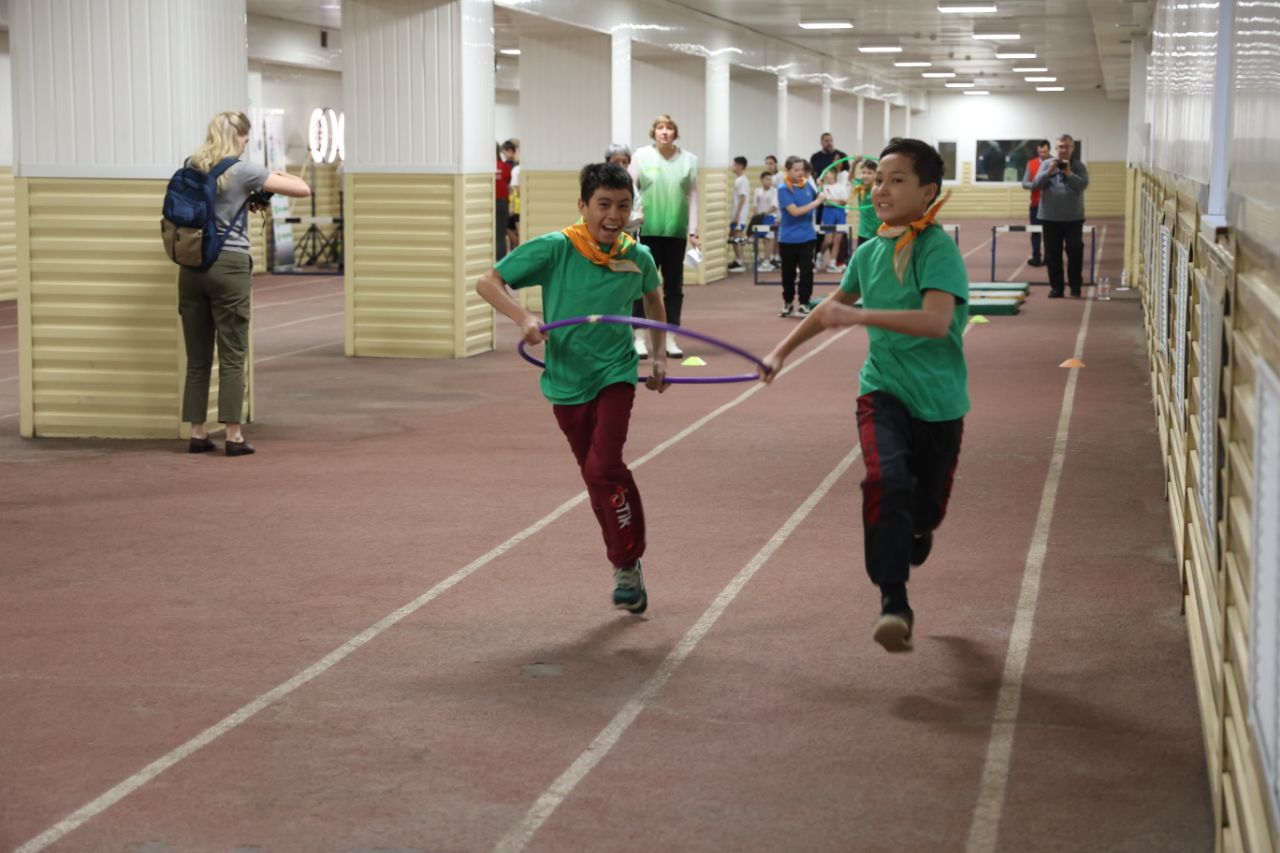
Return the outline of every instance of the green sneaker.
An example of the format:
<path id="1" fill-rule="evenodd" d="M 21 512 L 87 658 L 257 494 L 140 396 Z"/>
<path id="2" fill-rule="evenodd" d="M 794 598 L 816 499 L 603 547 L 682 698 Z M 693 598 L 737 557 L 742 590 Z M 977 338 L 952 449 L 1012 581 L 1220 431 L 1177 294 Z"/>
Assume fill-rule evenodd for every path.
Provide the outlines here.
<path id="1" fill-rule="evenodd" d="M 632 566 L 615 569 L 614 578 L 613 604 L 616 609 L 626 610 L 634 614 L 641 614 L 647 609 L 647 595 L 642 575 L 640 562 L 637 560 Z"/>

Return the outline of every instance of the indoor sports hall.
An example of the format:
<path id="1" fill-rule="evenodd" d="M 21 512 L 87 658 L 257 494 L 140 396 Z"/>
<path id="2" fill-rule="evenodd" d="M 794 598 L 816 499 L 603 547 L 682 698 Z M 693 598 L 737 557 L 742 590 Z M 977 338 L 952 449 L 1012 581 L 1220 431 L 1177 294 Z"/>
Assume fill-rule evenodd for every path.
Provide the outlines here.
<path id="1" fill-rule="evenodd" d="M 1280 183 L 1271 162 L 1280 133 L 1280 3 L 1269 0 L 906 0 L 857 3 L 678 0 L 0 0 L 0 851 L 436 853 L 440 851 L 1278 851 L 1280 844 Z M 590 495 L 533 357 L 557 364 L 556 342 L 520 346 L 561 309 L 561 274 L 509 291 L 532 331 L 494 310 L 481 280 L 518 266 L 577 227 L 594 239 L 599 274 L 625 275 L 675 240 L 683 304 L 660 267 L 668 335 L 637 358 L 626 313 L 571 327 L 616 342 L 639 375 L 623 455 L 643 500 L 643 606 L 623 609 L 603 504 Z M 963 351 L 969 407 L 928 561 L 912 562 L 905 649 L 882 642 L 888 587 L 868 579 L 884 455 L 862 419 L 870 359 L 882 365 L 896 320 L 880 318 L 869 256 L 931 309 L 940 290 L 910 274 L 926 246 L 964 269 L 947 340 Z M 200 165 L 220 116 L 244 117 L 226 184 L 208 174 L 213 265 L 175 262 L 172 175 Z M 597 212 L 581 195 L 580 170 L 626 148 L 629 215 Z M 690 165 L 675 237 L 663 233 L 656 157 Z M 212 301 L 203 386 L 198 383 L 194 287 L 240 287 L 243 302 Z M 892 149 L 903 138 L 938 154 L 939 181 L 912 160 Z M 817 330 L 761 383 L 781 340 Z M 894 205 L 918 189 L 930 213 L 922 220 Z M 597 236 L 613 215 L 641 242 Z M 643 380 L 664 366 L 671 384 L 654 394 Z M 796 259 L 797 222 L 816 243 Z M 813 254 L 833 234 L 830 265 Z"/>

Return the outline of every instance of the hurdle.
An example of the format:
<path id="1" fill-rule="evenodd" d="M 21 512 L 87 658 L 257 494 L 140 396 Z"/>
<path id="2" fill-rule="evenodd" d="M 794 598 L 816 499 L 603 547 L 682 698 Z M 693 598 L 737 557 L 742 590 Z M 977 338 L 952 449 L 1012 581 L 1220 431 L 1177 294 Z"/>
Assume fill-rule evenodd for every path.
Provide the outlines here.
<path id="1" fill-rule="evenodd" d="M 776 236 L 778 229 L 777 223 L 773 225 L 756 225 L 751 228 L 753 279 L 754 284 L 776 284 L 780 281 L 760 281 L 758 268 L 759 254 L 759 241 L 772 235 Z M 819 235 L 838 232 L 848 235 L 851 242 L 853 238 L 853 226 L 847 223 L 839 225 L 817 225 L 816 229 Z M 960 244 L 960 226 L 956 224 L 949 224 L 937 223 L 942 229 L 952 237 L 958 248 Z M 815 284 L 825 284 L 828 282 L 815 282 Z M 730 244 L 736 242 L 730 237 Z"/>
<path id="2" fill-rule="evenodd" d="M 991 255 L 991 278 L 994 282 L 996 277 L 997 237 L 999 233 L 1043 233 L 1043 225 L 1034 225 L 1012 224 L 1008 225 L 992 226 Z M 1096 274 L 1097 226 L 1090 224 L 1084 224 L 1081 232 L 1088 232 L 1090 236 L 1090 260 L 1089 271 L 1090 279 L 1088 284 L 1092 285 L 1096 284 Z"/>

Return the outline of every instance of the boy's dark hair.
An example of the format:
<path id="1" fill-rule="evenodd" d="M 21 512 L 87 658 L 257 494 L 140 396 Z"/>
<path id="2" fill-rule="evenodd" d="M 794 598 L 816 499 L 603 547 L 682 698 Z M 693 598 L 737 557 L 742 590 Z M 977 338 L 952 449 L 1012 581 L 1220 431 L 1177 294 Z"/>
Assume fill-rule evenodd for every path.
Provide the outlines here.
<path id="1" fill-rule="evenodd" d="M 580 173 L 580 194 L 583 201 L 589 202 L 595 191 L 600 188 L 611 189 L 624 189 L 631 193 L 634 199 L 634 186 L 630 175 L 627 170 L 615 164 L 601 163 L 594 163 L 584 166 Z"/>
<path id="2" fill-rule="evenodd" d="M 748 159 L 744 156 L 738 156 L 734 158 L 734 162 L 744 168 L 748 166 Z"/>
<path id="3" fill-rule="evenodd" d="M 760 176 L 762 181 L 766 177 L 772 178 L 774 173 L 770 172 L 766 170 L 761 172 Z"/>
<path id="4" fill-rule="evenodd" d="M 516 151 L 518 147 L 517 143 L 513 140 L 506 140 L 501 145 L 501 150 L 508 151 Z"/>
<path id="5" fill-rule="evenodd" d="M 1036 144 L 1037 149 L 1041 147 L 1052 147 L 1051 143 L 1046 139 L 1041 139 Z"/>
<path id="6" fill-rule="evenodd" d="M 913 172 L 922 184 L 936 184 L 938 196 L 942 191 L 942 185 L 945 167 L 942 157 L 932 146 L 921 140 L 917 139 L 894 137 L 881 153 L 880 159 L 893 154 L 900 154 L 910 157 L 913 162 Z"/>

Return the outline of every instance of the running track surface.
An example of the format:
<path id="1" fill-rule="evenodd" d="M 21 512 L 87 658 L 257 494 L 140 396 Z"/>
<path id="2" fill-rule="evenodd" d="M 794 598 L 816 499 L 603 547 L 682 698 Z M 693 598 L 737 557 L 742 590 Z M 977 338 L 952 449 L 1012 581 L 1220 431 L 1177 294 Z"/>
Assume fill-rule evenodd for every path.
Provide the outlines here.
<path id="1" fill-rule="evenodd" d="M 88 851 L 491 851 L 1208 850 L 1213 824 L 1150 398 L 1138 296 L 1049 302 L 1039 286 L 1021 315 L 971 327 L 966 339 L 973 398 L 952 506 L 928 563 L 912 577 L 918 650 L 891 657 L 869 640 L 877 599 L 862 570 L 854 399 L 865 334 L 825 335 L 792 357 L 792 370 L 768 388 L 718 385 L 639 394 L 628 449 L 648 513 L 650 612 L 639 619 L 609 609 L 610 572 L 572 460 L 528 367 L 514 355 L 514 327 L 502 320 L 499 351 L 462 362 L 343 358 L 340 278 L 260 278 L 256 286 L 257 456 L 186 455 L 182 442 L 21 441 L 15 417 L 0 421 L 4 555 L 0 573 L 0 849 Z M 734 278 L 686 294 L 688 324 L 762 354 L 792 326 L 777 317 L 778 291 Z M 989 279 L 989 224 L 961 223 L 973 280 Z M 0 379 L 17 373 L 14 309 L 2 303 Z M 1118 281 L 1123 226 L 1108 221 L 1101 272 Z M 1001 239 L 1001 279 L 1014 275 L 1027 247 L 1014 238 Z M 692 346 L 713 371 L 738 372 L 736 360 Z M 17 410 L 17 381 L 0 382 L 0 417 Z M 1078 350 L 1089 367 L 1075 372 L 1057 366 Z"/>

